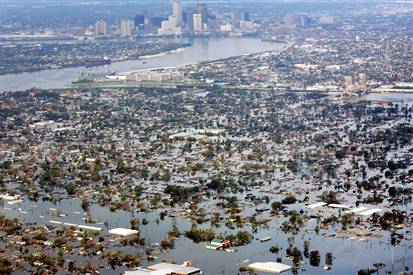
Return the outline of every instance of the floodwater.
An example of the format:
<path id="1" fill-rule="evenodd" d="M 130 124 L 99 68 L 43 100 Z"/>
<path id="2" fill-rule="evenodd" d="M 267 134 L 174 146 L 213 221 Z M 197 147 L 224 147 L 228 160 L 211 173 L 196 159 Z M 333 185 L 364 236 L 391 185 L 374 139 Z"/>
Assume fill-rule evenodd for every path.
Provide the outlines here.
<path id="1" fill-rule="evenodd" d="M 310 219 L 295 237 L 294 243 L 302 252 L 304 240 L 310 241 L 310 251 L 317 249 L 320 253 L 320 266 L 311 266 L 308 259 L 304 258 L 304 262 L 300 266 L 299 274 L 355 274 L 359 269 L 374 268 L 372 264 L 380 262 L 387 266 L 381 271 L 394 271 L 397 275 L 405 266 L 413 268 L 412 253 L 413 248 L 412 244 L 405 241 L 395 247 L 391 246 L 388 232 L 379 230 L 373 232 L 384 236 L 380 238 L 365 238 L 366 242 L 332 238 L 326 238 L 315 233 L 316 219 Z M 183 236 L 175 242 L 175 248 L 164 252 L 155 261 L 166 260 L 172 262 L 181 263 L 186 260 L 192 261 L 193 265 L 202 269 L 204 273 L 209 275 L 224 274 L 238 274 L 239 267 L 258 261 L 274 261 L 278 258 L 282 258 L 283 263 L 293 265 L 291 260 L 287 259 L 285 250 L 288 246 L 288 237 L 292 236 L 291 233 L 283 233 L 280 228 L 281 224 L 288 219 L 281 216 L 271 218 L 268 211 L 260 215 L 258 219 L 271 219 L 267 227 L 259 229 L 254 236 L 254 240 L 248 245 L 235 248 L 239 251 L 234 253 L 210 250 L 204 247 L 207 243 L 196 244 Z M 10 217 L 17 217 L 27 222 L 33 222 L 52 225 L 50 220 L 80 224 L 85 224 L 85 214 L 81 207 L 78 199 L 66 198 L 57 203 L 39 201 L 35 202 L 26 199 L 19 205 L 9 205 L 5 202 L 1 212 Z M 109 229 L 120 227 L 129 228 L 131 218 L 146 219 L 150 222 L 146 225 L 140 225 L 141 238 L 143 236 L 148 244 L 161 242 L 166 236 L 172 225 L 172 218 L 167 217 L 163 220 L 159 219 L 160 210 L 147 213 L 119 210 L 112 212 L 107 208 L 94 203 L 90 207 L 89 213 L 96 220 L 96 224 L 90 224 L 104 229 L 101 234 L 106 235 Z M 216 232 L 231 234 L 244 230 L 251 232 L 251 226 L 246 226 L 232 230 L 223 225 L 219 228 L 213 228 Z M 177 216 L 177 225 L 181 232 L 189 230 L 191 226 L 191 221 Z M 322 269 L 327 251 L 334 255 L 332 270 L 328 271 Z M 217 203 L 218 199 L 212 199 L 203 205 L 207 212 L 219 211 L 213 205 Z M 64 217 L 48 216 L 51 207 L 62 210 L 68 216 Z M 280 182 L 276 182 L 259 190 L 251 190 L 253 194 L 259 195 L 263 190 L 273 190 L 276 185 L 280 186 Z M 126 269 L 122 268 L 114 270 L 107 269 L 102 270 L 102 274 L 117 274 Z M 255 212 L 253 205 L 248 205 L 243 215 L 248 216 Z M 273 254 L 268 250 L 274 244 L 281 248 L 278 254 Z M 324 214 L 333 214 L 338 215 L 338 209 L 325 208 Z M 340 222 L 336 227 L 326 231 L 321 230 L 320 233 L 334 233 L 334 229 L 341 229 Z M 298 203 L 289 207 L 290 210 L 303 208 L 303 203 Z M 271 236 L 272 240 L 263 243 L 258 240 L 266 236 Z M 197 226 L 203 228 L 211 228 L 209 221 Z M 126 252 L 133 253 L 142 253 L 138 249 L 131 248 Z M 293 180 L 283 182 L 282 186 L 294 185 Z M 271 199 L 281 199 L 281 195 L 274 194 Z M 245 194 L 236 194 L 242 202 Z M 142 261 L 143 266 L 153 264 Z M 412 208 L 411 203 L 403 207 Z M 308 210 L 310 214 L 315 214 L 314 210 Z M 82 212 L 81 216 L 72 212 Z M 363 231 L 371 231 L 368 229 L 359 229 Z M 107 221 L 107 226 L 102 223 Z M 285 274 L 291 274 L 290 270 Z"/>
<path id="2" fill-rule="evenodd" d="M 384 100 L 391 101 L 397 103 L 413 103 L 413 93 L 405 93 L 401 92 L 399 93 L 393 92 L 390 92 L 386 93 L 371 93 L 364 96 L 363 95 L 363 99 L 374 101 L 377 100 Z"/>

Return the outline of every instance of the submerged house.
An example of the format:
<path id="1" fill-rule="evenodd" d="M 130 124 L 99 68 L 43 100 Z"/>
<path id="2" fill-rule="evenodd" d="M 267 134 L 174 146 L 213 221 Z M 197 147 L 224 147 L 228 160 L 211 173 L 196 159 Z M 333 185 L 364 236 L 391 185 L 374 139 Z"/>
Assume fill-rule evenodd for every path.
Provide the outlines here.
<path id="1" fill-rule="evenodd" d="M 197 275 L 202 274 L 202 270 L 198 268 L 194 267 L 191 266 L 191 262 L 187 261 L 188 262 L 185 262 L 181 265 L 166 263 L 160 263 L 147 267 L 149 268 L 143 269 L 144 268 L 131 271 L 127 271 L 123 274 L 128 275 Z"/>

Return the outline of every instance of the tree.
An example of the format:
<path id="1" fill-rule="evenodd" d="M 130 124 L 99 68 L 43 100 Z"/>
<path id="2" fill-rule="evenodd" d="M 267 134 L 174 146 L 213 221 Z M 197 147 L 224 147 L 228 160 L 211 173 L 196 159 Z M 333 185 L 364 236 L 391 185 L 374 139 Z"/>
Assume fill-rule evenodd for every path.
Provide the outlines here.
<path id="1" fill-rule="evenodd" d="M 379 270 L 385 267 L 385 264 L 381 263 L 374 263 L 373 265 L 376 269 L 377 274 L 379 274 Z"/>
<path id="2" fill-rule="evenodd" d="M 304 255 L 307 259 L 309 257 L 309 253 L 310 243 L 308 240 L 305 240 L 304 243 Z"/>
<path id="3" fill-rule="evenodd" d="M 138 218 L 134 219 L 132 219 L 130 220 L 131 228 L 131 229 L 135 230 L 139 230 L 139 226 L 140 222 Z"/>
<path id="4" fill-rule="evenodd" d="M 333 191 L 326 191 L 322 193 L 321 197 L 322 201 L 329 204 L 332 203 L 339 203 L 339 201 L 337 197 L 337 193 Z"/>
<path id="5" fill-rule="evenodd" d="M 275 201 L 271 203 L 271 207 L 273 211 L 278 211 L 282 210 L 282 203 L 278 201 Z"/>
<path id="6" fill-rule="evenodd" d="M 281 202 L 283 204 L 294 204 L 297 200 L 293 194 L 290 194 L 286 196 Z"/>
<path id="7" fill-rule="evenodd" d="M 320 255 L 319 251 L 311 251 L 310 254 L 310 265 L 315 266 L 319 266 L 320 262 Z"/>
<path id="8" fill-rule="evenodd" d="M 0 258 L 0 274 L 12 274 L 13 271 L 12 264 L 7 258 L 1 257 Z"/>
<path id="9" fill-rule="evenodd" d="M 86 213 L 89 209 L 90 205 L 90 203 L 87 198 L 83 198 L 81 201 L 81 207 Z"/>
<path id="10" fill-rule="evenodd" d="M 162 178 L 161 179 L 166 182 L 170 181 L 171 177 L 171 174 L 169 170 L 167 169 L 165 169 L 162 175 Z"/>
<path id="11" fill-rule="evenodd" d="M 76 193 L 77 189 L 75 184 L 71 182 L 69 183 L 65 186 L 65 190 L 67 191 L 68 195 L 74 195 Z"/>
<path id="12" fill-rule="evenodd" d="M 331 266 L 333 263 L 333 254 L 331 252 L 327 252 L 325 256 L 325 264 L 329 266 Z"/>
<path id="13" fill-rule="evenodd" d="M 273 253 L 278 253 L 279 251 L 279 247 L 276 245 L 274 245 L 270 247 L 270 252 Z"/>
<path id="14" fill-rule="evenodd" d="M 357 274 L 360 275 L 370 275 L 374 272 L 372 270 L 368 269 L 360 269 Z"/>
<path id="15" fill-rule="evenodd" d="M 141 185 L 137 185 L 136 187 L 135 185 L 134 191 L 136 199 L 139 199 L 141 196 L 143 191 L 143 187 Z"/>

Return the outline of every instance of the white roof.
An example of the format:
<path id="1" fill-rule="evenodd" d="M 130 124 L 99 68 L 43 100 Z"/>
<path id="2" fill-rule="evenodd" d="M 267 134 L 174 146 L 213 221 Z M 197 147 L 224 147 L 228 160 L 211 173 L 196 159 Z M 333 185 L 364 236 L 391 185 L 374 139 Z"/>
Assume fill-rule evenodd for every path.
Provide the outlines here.
<path id="1" fill-rule="evenodd" d="M 155 270 L 143 269 L 139 269 L 137 270 L 129 271 L 125 271 L 124 274 L 127 275 L 164 275 L 169 274 L 173 272 L 173 270 L 169 269 Z"/>
<path id="2" fill-rule="evenodd" d="M 101 231 L 104 229 L 102 228 L 96 227 L 84 225 L 78 225 L 77 227 L 79 228 L 88 230 Z"/>
<path id="3" fill-rule="evenodd" d="M 194 267 L 188 267 L 181 265 L 166 263 L 159 263 L 148 267 L 148 269 L 154 270 L 158 270 L 158 271 L 162 270 L 166 270 L 167 273 L 164 275 L 169 274 L 172 272 L 180 274 L 190 274 L 198 272 L 202 271 L 201 270 L 201 269 Z"/>
<path id="4" fill-rule="evenodd" d="M 312 209 L 324 206 L 327 204 L 323 202 L 319 202 L 317 203 L 311 204 L 305 207 L 311 209 Z"/>
<path id="5" fill-rule="evenodd" d="M 20 196 L 18 195 L 11 196 L 7 194 L 1 194 L 0 197 L 1 199 L 11 201 L 16 200 L 20 198 Z"/>
<path id="6" fill-rule="evenodd" d="M 359 215 L 367 216 L 371 215 L 375 213 L 381 212 L 382 210 L 383 209 L 375 208 L 373 209 L 372 209 L 359 213 Z"/>
<path id="7" fill-rule="evenodd" d="M 64 222 L 63 224 L 67 226 L 71 226 L 75 227 L 79 226 L 76 224 Z"/>
<path id="8" fill-rule="evenodd" d="M 348 205 L 340 204 L 333 204 L 335 203 L 327 205 L 330 207 L 337 208 L 349 208 L 349 206 Z"/>
<path id="9" fill-rule="evenodd" d="M 365 206 L 361 207 L 360 207 L 352 209 L 345 211 L 345 213 L 357 213 L 367 210 L 367 207 L 363 207 Z"/>
<path id="10" fill-rule="evenodd" d="M 137 230 L 128 229 L 124 228 L 115 228 L 108 231 L 110 232 L 108 233 L 120 236 L 128 236 L 138 234 L 139 231 Z"/>
<path id="11" fill-rule="evenodd" d="M 291 269 L 292 268 L 291 266 L 275 262 L 257 262 L 249 265 L 247 266 L 255 270 L 265 272 L 280 273 Z"/>
<path id="12" fill-rule="evenodd" d="M 24 201 L 20 199 L 18 199 L 14 200 L 8 201 L 8 204 L 11 205 L 18 204 Z"/>

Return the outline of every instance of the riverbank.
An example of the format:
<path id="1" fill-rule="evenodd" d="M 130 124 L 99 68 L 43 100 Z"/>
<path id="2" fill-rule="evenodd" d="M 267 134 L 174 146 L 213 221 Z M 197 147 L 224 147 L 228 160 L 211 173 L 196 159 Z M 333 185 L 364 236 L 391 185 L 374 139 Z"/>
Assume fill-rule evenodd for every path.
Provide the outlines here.
<path id="1" fill-rule="evenodd" d="M 156 57 L 146 60 L 145 64 L 140 60 L 128 60 L 120 62 L 114 62 L 107 66 L 95 68 L 80 68 L 82 67 L 39 71 L 30 73 L 0 75 L 0 91 L 15 91 L 28 89 L 35 87 L 47 89 L 58 88 L 64 88 L 69 83 L 76 80 L 81 73 L 99 73 L 136 71 L 146 69 L 151 69 L 167 67 L 174 67 L 185 64 L 189 64 L 220 59 L 247 54 L 269 51 L 282 51 L 285 45 L 271 42 L 264 42 L 259 39 L 251 38 L 216 38 L 200 39 L 175 39 L 170 41 L 186 43 L 191 43 L 191 46 L 185 48 L 185 51 Z"/>
<path id="2" fill-rule="evenodd" d="M 163 46 L 159 46 L 154 49 L 136 49 L 141 53 L 131 53 L 126 55 L 126 57 L 122 51 L 122 56 L 113 56 L 110 58 L 104 58 L 98 59 L 93 56 L 83 57 L 80 59 L 71 59 L 60 62 L 59 59 L 53 59 L 48 62 L 40 59 L 36 61 L 36 58 L 25 57 L 25 61 L 28 58 L 33 59 L 32 64 L 26 64 L 17 59 L 12 62 L 17 65 L 15 67 L 12 65 L 6 66 L 6 64 L 0 67 L 0 75 L 28 73 L 46 70 L 55 70 L 67 68 L 85 67 L 88 68 L 98 67 L 107 65 L 111 63 L 138 60 L 161 56 L 181 51 L 192 44 L 188 43 L 167 43 Z M 96 66 L 89 64 L 92 62 L 96 62 Z M 72 46 L 78 46 L 78 44 L 72 44 Z M 3 63 L 6 62 L 4 58 Z M 145 45 L 146 48 L 149 45 Z M 17 57 L 13 57 L 14 60 Z"/>

